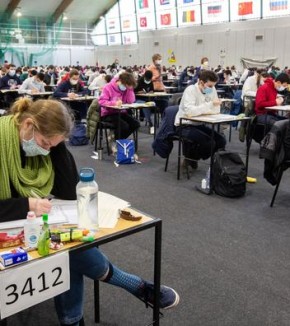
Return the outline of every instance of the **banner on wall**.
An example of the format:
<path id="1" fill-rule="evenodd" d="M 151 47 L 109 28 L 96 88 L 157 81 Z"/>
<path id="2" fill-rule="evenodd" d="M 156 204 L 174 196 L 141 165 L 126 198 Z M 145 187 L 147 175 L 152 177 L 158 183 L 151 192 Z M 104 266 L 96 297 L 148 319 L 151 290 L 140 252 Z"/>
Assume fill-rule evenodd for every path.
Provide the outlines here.
<path id="1" fill-rule="evenodd" d="M 247 58 L 242 57 L 241 60 L 240 60 L 244 68 L 252 68 L 256 67 L 257 68 L 266 68 L 271 66 L 276 62 L 278 58 L 271 58 L 263 60 L 259 60 Z"/>

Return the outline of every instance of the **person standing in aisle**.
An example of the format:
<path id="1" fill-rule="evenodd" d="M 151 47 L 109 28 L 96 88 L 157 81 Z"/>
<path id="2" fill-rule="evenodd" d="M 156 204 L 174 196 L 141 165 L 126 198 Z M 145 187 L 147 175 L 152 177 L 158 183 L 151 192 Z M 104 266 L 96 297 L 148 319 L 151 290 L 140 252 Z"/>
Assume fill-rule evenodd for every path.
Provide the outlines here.
<path id="1" fill-rule="evenodd" d="M 152 63 L 149 67 L 148 70 L 152 72 L 153 75 L 152 80 L 153 84 L 154 92 L 165 92 L 165 87 L 162 80 L 162 56 L 159 54 L 154 54 L 152 57 Z M 153 99 L 159 109 L 159 110 L 162 115 L 165 109 L 168 105 L 168 98 L 158 97 L 157 97 Z"/>

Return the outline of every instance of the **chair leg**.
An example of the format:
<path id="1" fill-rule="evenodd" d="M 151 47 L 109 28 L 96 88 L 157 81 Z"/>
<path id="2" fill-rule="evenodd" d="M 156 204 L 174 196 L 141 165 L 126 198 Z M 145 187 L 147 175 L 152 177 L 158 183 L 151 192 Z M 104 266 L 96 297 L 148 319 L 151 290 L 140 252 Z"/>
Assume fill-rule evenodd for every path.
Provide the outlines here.
<path id="1" fill-rule="evenodd" d="M 96 127 L 94 138 L 95 146 L 95 151 L 97 151 L 98 147 L 98 140 L 99 128 L 100 128 L 98 124 Z"/>
<path id="2" fill-rule="evenodd" d="M 111 150 L 109 146 L 108 135 L 107 129 L 105 127 L 105 134 L 106 142 L 107 152 L 110 157 L 111 154 Z"/>
<path id="3" fill-rule="evenodd" d="M 271 202 L 270 207 L 273 207 L 274 203 L 278 190 L 282 177 L 283 173 L 283 167 L 281 166 L 280 168 L 278 180 L 276 185 L 275 189 Z"/>
<path id="4" fill-rule="evenodd" d="M 166 159 L 166 161 L 164 171 L 167 172 L 168 165 L 169 159 L 170 154 L 169 154 Z"/>

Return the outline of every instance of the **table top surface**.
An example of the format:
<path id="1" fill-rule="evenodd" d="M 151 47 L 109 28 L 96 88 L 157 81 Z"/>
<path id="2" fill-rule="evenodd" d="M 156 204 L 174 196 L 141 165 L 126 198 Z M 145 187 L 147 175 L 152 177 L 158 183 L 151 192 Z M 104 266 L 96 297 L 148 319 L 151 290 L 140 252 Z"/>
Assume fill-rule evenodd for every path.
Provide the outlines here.
<path id="1" fill-rule="evenodd" d="M 68 101 L 88 101 L 96 99 L 98 97 L 90 96 L 77 96 L 79 97 L 72 98 L 66 97 L 62 97 L 61 100 Z"/>
<path id="2" fill-rule="evenodd" d="M 155 103 L 153 102 L 146 102 L 144 103 L 140 103 L 122 104 L 121 106 L 107 105 L 104 107 L 111 108 L 118 110 L 135 109 L 147 108 L 151 108 L 155 107 Z"/>
<path id="3" fill-rule="evenodd" d="M 265 107 L 266 110 L 270 110 L 283 111 L 290 111 L 290 105 L 283 105 L 281 106 L 275 106 L 269 107 Z"/>
<path id="4" fill-rule="evenodd" d="M 151 93 L 141 94 L 143 93 L 139 94 L 137 94 L 138 96 L 145 97 L 160 97 L 165 96 L 163 97 L 168 97 L 172 96 L 171 94 L 164 92 L 155 92 Z"/>
<path id="5" fill-rule="evenodd" d="M 191 116 L 186 117 L 182 117 L 181 119 L 188 120 L 196 122 L 205 122 L 211 124 L 217 124 L 225 122 L 239 121 L 244 120 L 248 120 L 251 118 L 247 117 L 237 116 L 226 114 L 214 114 L 212 115 L 202 115 L 194 117 L 189 117 Z"/>
<path id="6" fill-rule="evenodd" d="M 65 251 L 66 250 L 75 250 L 83 248 L 90 245 L 91 247 L 93 244 L 97 245 L 103 242 L 108 242 L 116 236 L 121 234 L 125 235 L 131 231 L 140 229 L 146 226 L 154 226 L 157 222 L 162 221 L 158 218 L 151 217 L 135 209 L 131 208 L 125 208 L 134 216 L 142 216 L 141 220 L 137 221 L 130 221 L 119 218 L 117 223 L 114 228 L 101 228 L 96 232 L 95 236 L 95 240 L 92 242 L 84 242 L 76 241 L 65 243 L 63 247 L 59 250 L 50 250 L 50 255 Z M 37 250 L 33 250 L 28 253 L 32 259 L 25 263 L 21 264 L 22 265 L 28 263 L 33 260 L 43 258 L 38 254 Z M 0 253 L 6 251 L 11 251 L 13 247 L 6 248 L 0 249 Z M 20 264 L 14 265 L 5 269 L 12 268 L 20 265 Z M 66 224 L 63 225 L 66 226 Z M 14 247 L 15 248 L 19 247 Z"/>

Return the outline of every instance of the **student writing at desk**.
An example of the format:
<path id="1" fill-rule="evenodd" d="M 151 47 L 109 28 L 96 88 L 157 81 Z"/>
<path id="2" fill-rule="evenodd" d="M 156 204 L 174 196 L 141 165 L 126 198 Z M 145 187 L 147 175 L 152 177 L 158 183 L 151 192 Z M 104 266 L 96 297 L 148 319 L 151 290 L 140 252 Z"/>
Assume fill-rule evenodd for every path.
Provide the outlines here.
<path id="1" fill-rule="evenodd" d="M 76 185 L 78 181 L 78 174 L 74 159 L 65 146 L 64 140 L 68 137 L 73 124 L 70 113 L 62 102 L 51 100 L 40 100 L 33 102 L 29 99 L 23 98 L 15 102 L 11 110 L 12 114 L 0 118 L 0 221 L 7 221 L 21 218 L 25 219 L 28 211 L 33 210 L 38 216 L 44 213 L 49 213 L 51 209 L 51 203 L 46 199 L 35 198 L 31 195 L 36 193 L 39 197 L 44 198 L 51 194 L 61 199 L 76 200 Z M 138 297 L 152 303 L 153 297 L 153 284 L 144 280 L 139 277 L 125 272 L 114 266 L 98 248 L 92 248 L 78 253 L 70 252 L 70 290 L 60 295 L 55 298 L 56 308 L 61 325 L 84 325 L 83 316 L 83 298 L 84 276 L 121 287 Z M 179 297 L 175 290 L 168 287 L 161 286 L 160 307 L 165 309 L 173 307 L 178 304 Z"/>
<path id="2" fill-rule="evenodd" d="M 139 122 L 130 115 L 126 109 L 123 110 L 111 108 L 113 106 L 121 107 L 122 104 L 131 104 L 135 102 L 134 86 L 136 86 L 136 82 L 132 74 L 127 72 L 123 72 L 116 78 L 112 79 L 110 83 L 106 84 L 103 89 L 102 93 L 99 99 L 99 103 L 101 107 L 101 116 L 103 121 L 113 124 L 115 131 L 115 139 L 125 139 L 130 136 L 133 132 L 137 130 L 140 126 Z M 111 145 L 113 153 L 115 150 L 115 145 L 113 142 Z"/>
<path id="3" fill-rule="evenodd" d="M 284 73 L 280 73 L 275 79 L 275 80 L 270 77 L 266 78 L 263 85 L 259 87 L 256 94 L 255 111 L 257 118 L 257 123 L 265 126 L 267 122 L 266 131 L 270 130 L 270 128 L 275 122 L 280 120 L 285 119 L 285 117 L 279 116 L 276 110 L 266 110 L 265 107 L 279 106 L 283 104 L 284 100 L 282 96 L 278 96 L 278 91 L 282 92 L 287 88 L 290 81 L 289 76 Z M 266 133 L 264 129 L 259 129 L 259 134 L 257 134 L 258 129 L 256 128 L 255 132 L 254 139 L 259 142 L 263 137 Z"/>
<path id="4" fill-rule="evenodd" d="M 213 71 L 203 70 L 200 74 L 198 81 L 195 85 L 191 85 L 186 88 L 183 94 L 175 120 L 175 124 L 179 129 L 180 125 L 180 118 L 193 117 L 205 114 L 216 114 L 220 113 L 220 106 L 221 102 L 218 98 L 215 87 L 218 77 Z M 183 163 L 183 168 L 187 169 L 190 165 L 193 169 L 197 169 L 197 162 L 194 160 L 210 158 L 211 152 L 211 134 L 212 130 L 210 128 L 199 122 L 195 122 L 187 120 L 182 121 L 186 126 L 181 128 L 182 137 L 193 142 L 193 146 L 186 142 L 185 141 L 183 152 L 185 157 L 192 160 L 185 159 Z M 215 131 L 214 132 L 214 151 L 225 147 L 226 141 L 223 135 Z"/>
<path id="5" fill-rule="evenodd" d="M 152 71 L 148 70 L 146 71 L 145 71 L 144 75 L 139 78 L 137 84 L 137 85 L 134 90 L 135 94 L 138 99 L 138 94 L 142 94 L 153 93 L 154 89 L 152 79 L 153 76 Z M 151 110 L 147 108 L 143 108 L 144 115 L 147 123 L 148 123 L 150 128 L 154 126 L 153 125 L 151 118 Z M 140 103 L 145 102 L 144 97 L 140 97 L 136 102 Z"/>

